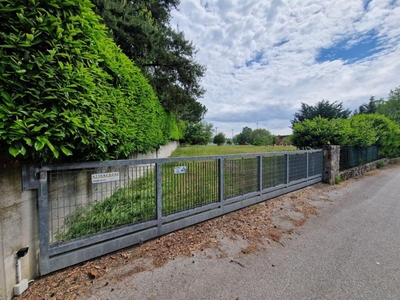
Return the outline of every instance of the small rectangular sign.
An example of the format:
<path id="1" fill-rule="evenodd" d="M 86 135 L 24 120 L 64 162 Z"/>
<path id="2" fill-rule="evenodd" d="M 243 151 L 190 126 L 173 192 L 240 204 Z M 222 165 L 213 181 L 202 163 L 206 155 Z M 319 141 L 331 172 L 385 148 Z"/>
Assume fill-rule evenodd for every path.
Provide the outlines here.
<path id="1" fill-rule="evenodd" d="M 186 172 L 186 166 L 181 166 L 177 167 L 174 167 L 174 174 L 185 174 Z"/>
<path id="2" fill-rule="evenodd" d="M 91 175 L 92 183 L 92 184 L 99 183 L 107 182 L 118 181 L 119 179 L 119 172 L 111 172 L 109 173 L 105 173 L 93 174 Z"/>

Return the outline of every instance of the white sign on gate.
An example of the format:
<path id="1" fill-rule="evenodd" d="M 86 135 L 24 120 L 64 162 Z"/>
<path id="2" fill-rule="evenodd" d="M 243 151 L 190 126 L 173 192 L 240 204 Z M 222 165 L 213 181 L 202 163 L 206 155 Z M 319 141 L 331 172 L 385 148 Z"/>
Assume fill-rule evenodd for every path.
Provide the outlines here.
<path id="1" fill-rule="evenodd" d="M 97 183 L 110 182 L 117 181 L 120 179 L 119 174 L 119 172 L 112 172 L 108 173 L 91 174 L 92 183 L 93 184 Z"/>
<path id="2" fill-rule="evenodd" d="M 186 166 L 181 166 L 177 167 L 174 167 L 174 174 L 185 174 L 186 172 Z"/>

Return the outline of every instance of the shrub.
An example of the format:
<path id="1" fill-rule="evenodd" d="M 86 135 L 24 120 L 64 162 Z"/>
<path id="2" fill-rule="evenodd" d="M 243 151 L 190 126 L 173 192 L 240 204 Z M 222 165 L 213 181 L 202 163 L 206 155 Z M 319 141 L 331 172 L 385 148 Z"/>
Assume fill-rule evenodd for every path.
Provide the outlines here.
<path id="1" fill-rule="evenodd" d="M 214 143 L 218 145 L 219 146 L 224 144 L 226 140 L 225 135 L 221 132 L 219 133 L 214 137 L 213 142 Z"/>

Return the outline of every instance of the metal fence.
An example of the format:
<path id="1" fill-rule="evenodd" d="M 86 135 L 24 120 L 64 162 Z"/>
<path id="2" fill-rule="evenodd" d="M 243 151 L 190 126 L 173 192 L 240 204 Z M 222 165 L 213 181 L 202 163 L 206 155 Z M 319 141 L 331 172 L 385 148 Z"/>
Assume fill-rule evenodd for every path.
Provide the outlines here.
<path id="1" fill-rule="evenodd" d="M 340 152 L 340 171 L 342 171 L 357 166 L 377 160 L 379 158 L 378 153 L 378 146 L 371 146 L 369 147 L 341 147 Z"/>
<path id="2" fill-rule="evenodd" d="M 106 161 L 42 166 L 40 170 L 39 196 L 40 262 L 40 271 L 42 275 L 173 231 L 183 228 L 318 182 L 322 180 L 323 159 L 322 150 L 274 153 L 159 159 Z"/>

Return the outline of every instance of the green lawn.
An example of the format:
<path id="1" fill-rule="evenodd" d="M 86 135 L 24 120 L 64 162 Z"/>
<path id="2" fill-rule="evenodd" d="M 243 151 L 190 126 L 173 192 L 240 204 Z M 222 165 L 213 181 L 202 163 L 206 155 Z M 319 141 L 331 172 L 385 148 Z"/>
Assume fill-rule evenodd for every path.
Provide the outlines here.
<path id="1" fill-rule="evenodd" d="M 222 146 L 210 145 L 206 146 L 197 146 L 179 147 L 172 153 L 171 157 L 179 157 L 198 156 L 221 155 L 238 154 L 253 153 L 276 152 L 289 151 L 293 151 L 297 149 L 292 146 L 262 146 L 240 145 L 235 145 L 231 146 L 227 145 Z"/>

